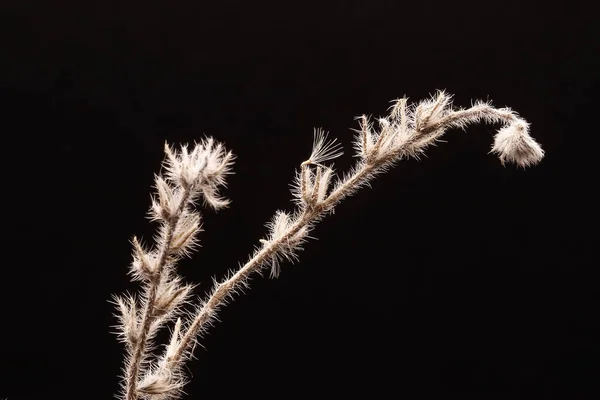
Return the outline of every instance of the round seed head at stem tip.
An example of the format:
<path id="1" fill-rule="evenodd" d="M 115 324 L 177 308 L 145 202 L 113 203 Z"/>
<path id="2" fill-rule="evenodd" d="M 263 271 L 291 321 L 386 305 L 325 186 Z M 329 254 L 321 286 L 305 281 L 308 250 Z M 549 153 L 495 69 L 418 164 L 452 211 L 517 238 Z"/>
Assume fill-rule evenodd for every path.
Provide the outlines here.
<path id="1" fill-rule="evenodd" d="M 540 145 L 529 135 L 529 124 L 523 120 L 518 120 L 499 130 L 494 139 L 494 144 L 490 152 L 496 153 L 500 159 L 501 163 L 510 162 L 514 163 L 523 168 L 539 163 L 544 156 L 544 152 Z"/>

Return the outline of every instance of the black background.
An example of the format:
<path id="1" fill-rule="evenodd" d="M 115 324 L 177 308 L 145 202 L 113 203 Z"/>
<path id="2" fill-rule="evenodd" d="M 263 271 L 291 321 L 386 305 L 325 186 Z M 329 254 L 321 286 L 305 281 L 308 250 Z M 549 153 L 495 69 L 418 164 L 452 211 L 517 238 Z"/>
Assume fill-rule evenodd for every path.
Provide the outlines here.
<path id="1" fill-rule="evenodd" d="M 592 173 L 595 159 L 584 154 L 596 132 L 598 50 L 591 11 L 586 17 L 573 3 L 557 8 L 531 1 L 475 2 L 325 1 L 285 2 L 219 1 L 2 1 L 1 65 L 4 225 L 1 303 L 0 397 L 9 399 L 50 398 L 110 398 L 117 393 L 123 348 L 112 334 L 111 294 L 137 290 L 126 275 L 132 235 L 151 239 L 155 227 L 145 218 L 154 174 L 159 171 L 164 141 L 189 144 L 207 134 L 223 142 L 238 156 L 225 195 L 233 201 L 231 207 L 218 213 L 205 210 L 201 249 L 179 271 L 189 282 L 200 282 L 199 296 L 211 287 L 211 279 L 244 262 L 266 232 L 264 225 L 277 209 L 291 210 L 289 187 L 296 167 L 310 155 L 313 127 L 322 127 L 344 143 L 345 155 L 336 162 L 337 170 L 347 170 L 353 162 L 351 140 L 358 114 L 384 115 L 392 100 L 405 95 L 417 101 L 442 88 L 455 95 L 455 105 L 468 107 L 473 99 L 491 99 L 495 105 L 512 107 L 531 123 L 531 132 L 548 154 L 539 166 L 525 171 L 502 165 L 489 151 L 496 126 L 473 126 L 465 132 L 452 131 L 420 161 L 405 161 L 344 202 L 316 228 L 297 265 L 286 264 L 278 281 L 255 276 L 251 290 L 226 308 L 189 365 L 188 398 L 449 398 L 457 395 L 464 399 L 597 398 L 600 393 L 598 288 L 592 254 L 597 237 L 592 195 L 597 179 Z"/>

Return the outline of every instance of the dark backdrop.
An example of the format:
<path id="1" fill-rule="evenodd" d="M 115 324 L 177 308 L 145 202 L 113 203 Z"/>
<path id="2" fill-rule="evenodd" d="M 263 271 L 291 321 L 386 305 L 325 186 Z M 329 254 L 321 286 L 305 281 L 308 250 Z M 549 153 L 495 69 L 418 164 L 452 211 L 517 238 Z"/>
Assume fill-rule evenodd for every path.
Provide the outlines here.
<path id="1" fill-rule="evenodd" d="M 595 159 L 582 156 L 594 132 L 598 61 L 592 20 L 570 4 L 555 8 L 537 2 L 345 1 L 266 2 L 243 1 L 2 1 L 1 71 L 4 226 L 1 299 L 0 398 L 111 398 L 117 391 L 123 348 L 110 333 L 113 324 L 111 294 L 138 290 L 126 277 L 132 235 L 151 239 L 155 227 L 145 219 L 154 173 L 159 171 L 164 143 L 192 142 L 207 134 L 225 143 L 238 157 L 225 195 L 233 201 L 229 210 L 204 212 L 203 247 L 179 269 L 189 282 L 201 282 L 198 295 L 210 288 L 211 279 L 244 262 L 266 230 L 264 225 L 278 208 L 291 210 L 289 187 L 296 167 L 310 154 L 313 127 L 322 127 L 343 142 L 346 154 L 335 164 L 344 171 L 352 164 L 351 138 L 358 114 L 383 115 L 393 99 L 406 95 L 416 101 L 442 88 L 455 95 L 455 105 L 468 107 L 473 99 L 490 99 L 498 106 L 511 106 L 532 124 L 532 133 L 548 154 L 539 166 L 525 171 L 501 164 L 489 151 L 496 126 L 473 126 L 466 132 L 452 131 L 420 161 L 405 161 L 344 202 L 316 228 L 297 265 L 284 264 L 280 279 L 254 278 L 251 290 L 225 309 L 189 367 L 188 398 L 450 398 L 456 395 L 464 399 L 597 398 L 600 393 L 598 294 L 592 255 L 596 240 L 592 195 L 597 179 L 591 172 Z"/>

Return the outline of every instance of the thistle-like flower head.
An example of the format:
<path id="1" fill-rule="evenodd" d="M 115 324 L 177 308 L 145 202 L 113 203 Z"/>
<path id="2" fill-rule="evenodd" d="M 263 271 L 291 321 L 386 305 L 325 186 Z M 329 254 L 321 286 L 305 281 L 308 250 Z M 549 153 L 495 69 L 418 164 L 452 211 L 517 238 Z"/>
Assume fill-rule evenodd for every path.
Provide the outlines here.
<path id="1" fill-rule="evenodd" d="M 501 163 L 504 164 L 506 161 L 514 163 L 524 168 L 539 163 L 544 156 L 544 151 L 541 147 L 529 134 L 529 125 L 525 120 L 518 119 L 514 122 L 499 130 L 495 137 L 494 143 L 491 152 L 498 154 Z"/>

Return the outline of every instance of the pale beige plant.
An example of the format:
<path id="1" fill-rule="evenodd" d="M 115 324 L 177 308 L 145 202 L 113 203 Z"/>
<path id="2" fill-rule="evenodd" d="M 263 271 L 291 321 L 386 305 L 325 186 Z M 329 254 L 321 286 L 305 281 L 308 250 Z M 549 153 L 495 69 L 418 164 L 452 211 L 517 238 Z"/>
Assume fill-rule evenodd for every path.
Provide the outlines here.
<path id="1" fill-rule="evenodd" d="M 450 96 L 440 90 L 436 95 L 415 105 L 409 105 L 406 98 L 395 101 L 388 116 L 379 119 L 377 130 L 366 116 L 360 117 L 360 126 L 354 141 L 357 159 L 352 169 L 341 178 L 336 176 L 332 167 L 325 164 L 341 155 L 341 146 L 320 130 L 315 131 L 312 153 L 308 159 L 300 164 L 292 191 L 296 207 L 293 213 L 278 210 L 267 225 L 269 232 L 246 263 L 234 273 L 215 283 L 207 297 L 190 312 L 183 311 L 194 288 L 182 282 L 175 269 L 178 260 L 192 253 L 197 245 L 197 234 L 201 231 L 200 214 L 193 206 L 200 200 L 215 209 L 226 207 L 229 202 L 219 196 L 218 191 L 231 171 L 234 156 L 211 138 L 196 144 L 193 149 L 183 146 L 176 150 L 166 145 L 165 174 L 155 176 L 156 194 L 152 201 L 150 217 L 160 223 L 154 249 L 145 249 L 137 238 L 133 239 L 133 261 L 130 268 L 132 279 L 142 283 L 141 295 L 115 296 L 114 300 L 119 311 L 119 339 L 127 345 L 121 396 L 125 400 L 150 399 L 175 399 L 181 396 L 186 379 L 182 371 L 184 363 L 191 358 L 197 340 L 213 323 L 220 308 L 243 288 L 248 288 L 250 275 L 268 267 L 272 277 L 278 276 L 282 260 L 294 261 L 313 227 L 342 200 L 402 159 L 421 155 L 428 146 L 436 142 L 449 128 L 463 128 L 472 123 L 482 122 L 502 124 L 491 151 L 498 155 L 502 163 L 508 161 L 524 167 L 536 164 L 543 158 L 544 152 L 528 131 L 529 124 L 508 108 L 496 109 L 488 103 L 479 102 L 467 109 L 453 109 Z M 170 321 L 174 321 L 170 339 L 160 356 L 153 356 L 157 331 Z"/>

